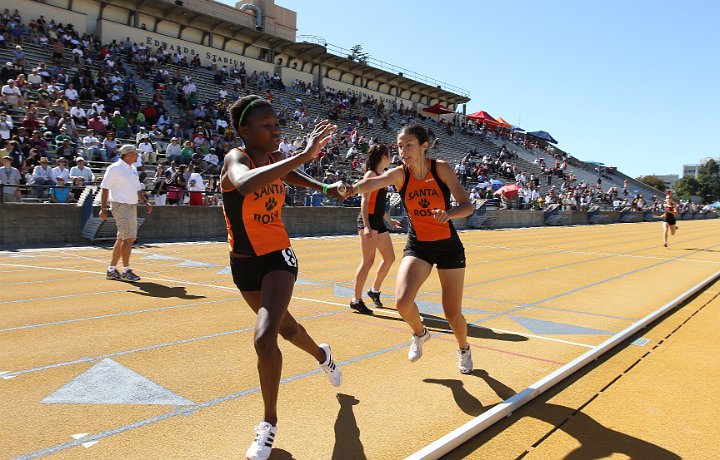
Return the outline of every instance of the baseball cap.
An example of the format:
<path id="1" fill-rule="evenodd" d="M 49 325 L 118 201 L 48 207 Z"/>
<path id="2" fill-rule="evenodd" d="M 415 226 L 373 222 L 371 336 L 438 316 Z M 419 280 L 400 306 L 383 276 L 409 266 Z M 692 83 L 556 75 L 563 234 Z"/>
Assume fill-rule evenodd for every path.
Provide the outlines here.
<path id="1" fill-rule="evenodd" d="M 122 157 L 129 153 L 133 152 L 137 152 L 137 150 L 135 146 L 130 144 L 125 144 L 120 147 L 119 152 L 120 150 L 120 156 Z"/>
<path id="2" fill-rule="evenodd" d="M 81 156 L 79 156 L 75 158 L 75 160 L 76 162 L 81 161 L 85 162 L 83 161 L 85 161 L 83 157 Z"/>

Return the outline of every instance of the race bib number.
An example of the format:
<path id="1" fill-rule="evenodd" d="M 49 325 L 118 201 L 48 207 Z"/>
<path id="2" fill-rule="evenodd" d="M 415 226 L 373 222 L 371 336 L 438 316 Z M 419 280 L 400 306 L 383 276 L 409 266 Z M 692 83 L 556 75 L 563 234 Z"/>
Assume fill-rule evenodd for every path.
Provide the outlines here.
<path id="1" fill-rule="evenodd" d="M 289 247 L 282 251 L 281 252 L 288 266 L 294 267 L 298 267 L 298 262 L 296 256 L 293 251 L 291 247 Z"/>

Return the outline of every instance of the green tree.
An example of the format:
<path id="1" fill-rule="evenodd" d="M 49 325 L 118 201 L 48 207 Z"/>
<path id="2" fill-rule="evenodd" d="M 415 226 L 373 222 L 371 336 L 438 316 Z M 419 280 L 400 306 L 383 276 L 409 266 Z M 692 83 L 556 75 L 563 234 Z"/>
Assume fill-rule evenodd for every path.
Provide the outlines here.
<path id="1" fill-rule="evenodd" d="M 675 190 L 678 196 L 685 199 L 688 199 L 692 196 L 698 196 L 700 188 L 700 183 L 693 177 L 684 177 L 679 179 L 675 185 Z"/>
<path id="2" fill-rule="evenodd" d="M 370 57 L 368 53 L 363 52 L 361 44 L 354 45 L 350 50 L 352 54 L 348 55 L 348 59 L 364 64 L 367 64 Z"/>
<path id="3" fill-rule="evenodd" d="M 658 177 L 653 175 L 646 176 L 641 176 L 635 179 L 649 186 L 658 190 L 663 191 L 667 188 L 665 181 Z"/>
<path id="4" fill-rule="evenodd" d="M 698 181 L 700 185 L 700 196 L 702 196 L 704 202 L 709 203 L 717 200 L 720 196 L 720 166 L 712 158 L 698 168 Z"/>

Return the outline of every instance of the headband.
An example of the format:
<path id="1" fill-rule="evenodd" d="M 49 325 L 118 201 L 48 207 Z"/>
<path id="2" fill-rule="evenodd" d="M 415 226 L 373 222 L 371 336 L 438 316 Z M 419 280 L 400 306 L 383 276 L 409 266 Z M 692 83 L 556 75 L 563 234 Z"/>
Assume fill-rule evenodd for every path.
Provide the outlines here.
<path id="1" fill-rule="evenodd" d="M 240 126 L 245 115 L 248 110 L 252 106 L 258 101 L 262 101 L 264 99 L 258 98 L 256 99 L 255 99 L 247 105 L 243 111 L 242 111 L 238 121 L 238 126 Z"/>

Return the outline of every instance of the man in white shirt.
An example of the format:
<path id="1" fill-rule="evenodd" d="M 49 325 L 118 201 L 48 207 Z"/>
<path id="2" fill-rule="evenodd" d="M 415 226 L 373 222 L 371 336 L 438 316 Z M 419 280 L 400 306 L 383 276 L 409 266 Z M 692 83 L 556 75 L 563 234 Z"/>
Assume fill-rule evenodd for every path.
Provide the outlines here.
<path id="1" fill-rule="evenodd" d="M 57 166 L 52 169 L 53 176 L 56 180 L 61 177 L 63 178 L 66 184 L 70 183 L 70 177 L 69 170 L 67 167 L 67 160 L 62 157 L 57 160 Z"/>
<path id="2" fill-rule="evenodd" d="M 45 157 L 40 158 L 40 164 L 36 166 L 33 171 L 31 184 L 37 186 L 36 190 L 38 197 L 42 198 L 44 193 L 44 186 L 54 186 L 56 183 L 54 179 L 53 172 L 49 165 L 48 159 Z"/>
<path id="3" fill-rule="evenodd" d="M 6 85 L 4 85 L 0 91 L 1 96 L 3 101 L 7 104 L 13 107 L 18 107 L 24 105 L 24 103 L 21 90 L 16 85 L 14 79 L 8 79 Z"/>
<path id="4" fill-rule="evenodd" d="M 94 181 L 94 175 L 91 169 L 85 166 L 84 157 L 78 157 L 74 160 L 76 161 L 76 166 L 73 166 L 70 170 L 70 178 L 73 179 L 76 177 L 82 177 L 86 183 Z"/>
<path id="5" fill-rule="evenodd" d="M 93 129 L 88 129 L 87 134 L 83 139 L 83 143 L 85 150 L 86 154 L 91 162 L 93 161 L 96 154 L 100 156 L 101 161 L 106 162 L 107 160 L 106 154 L 104 150 L 100 148 L 101 144 L 99 140 L 95 135 Z"/>
<path id="6" fill-rule="evenodd" d="M 141 278 L 133 273 L 129 263 L 132 247 L 137 235 L 137 201 L 144 203 L 148 213 L 152 213 L 152 207 L 142 192 L 142 188 L 137 170 L 133 165 L 139 155 L 134 145 L 126 144 L 119 148 L 120 159 L 107 168 L 101 184 L 101 209 L 99 215 L 100 219 L 104 221 L 108 218 L 109 203 L 112 203 L 112 211 L 117 227 L 117 236 L 112 255 L 110 265 L 106 273 L 106 280 L 119 280 L 135 282 Z M 121 257 L 123 262 L 124 270 L 122 274 L 117 270 L 116 266 Z"/>
<path id="7" fill-rule="evenodd" d="M 139 144 L 142 140 L 144 138 L 148 137 L 148 134 L 146 129 L 144 126 L 140 126 L 139 129 L 138 133 L 136 135 L 136 143 Z"/>
<path id="8" fill-rule="evenodd" d="M 223 118 L 218 118 L 216 122 L 216 130 L 218 134 L 223 135 L 228 126 L 228 125 L 227 121 Z"/>
<path id="9" fill-rule="evenodd" d="M 283 152 L 285 155 L 287 157 L 291 149 L 290 147 L 291 145 L 288 141 L 287 137 L 285 137 L 279 145 L 279 150 Z"/>
<path id="10" fill-rule="evenodd" d="M 79 47 L 75 47 L 72 51 L 74 62 L 77 65 L 83 64 L 83 50 L 78 46 Z"/>
<path id="11" fill-rule="evenodd" d="M 68 98 L 69 102 L 73 104 L 79 99 L 79 95 L 77 90 L 75 89 L 73 84 L 71 82 L 66 90 L 65 88 L 64 95 Z"/>
<path id="12" fill-rule="evenodd" d="M 189 80 L 183 87 L 183 92 L 186 97 L 187 97 L 191 94 L 197 91 L 197 88 L 195 84 L 192 80 Z"/>
<path id="13" fill-rule="evenodd" d="M 17 187 L 20 183 L 21 178 L 20 173 L 17 169 L 12 167 L 13 156 L 6 155 L 2 159 L 2 163 L 3 167 L 0 167 L 0 182 L 3 186 L 0 195 L 3 202 L 18 202 L 21 198 L 21 193 L 19 188 Z"/>
<path id="14" fill-rule="evenodd" d="M 41 85 L 43 81 L 42 76 L 38 73 L 38 69 L 37 68 L 33 68 L 31 73 L 27 76 L 27 80 L 30 84 L 32 89 L 38 89 Z"/>
<path id="15" fill-rule="evenodd" d="M 179 160 L 180 152 L 182 148 L 177 137 L 172 137 L 170 143 L 166 148 L 165 154 L 166 158 L 169 162 L 177 161 Z"/>
<path id="16" fill-rule="evenodd" d="M 152 144 L 147 136 L 145 136 L 138 145 L 137 149 L 140 154 L 143 163 L 157 163 L 157 155 Z"/>
<path id="17" fill-rule="evenodd" d="M 201 173 L 202 169 L 199 167 L 195 167 L 188 180 L 187 185 L 187 189 L 191 192 L 189 205 L 202 205 L 204 201 L 203 193 L 205 190 L 205 185 Z"/>
<path id="18" fill-rule="evenodd" d="M 206 164 L 206 170 L 211 174 L 217 174 L 219 171 L 219 159 L 215 152 L 215 149 L 210 149 L 208 154 L 203 157 L 203 160 Z"/>
<path id="19" fill-rule="evenodd" d="M 345 157 L 346 161 L 350 161 L 358 152 L 358 150 L 353 146 L 351 146 L 348 150 Z"/>

